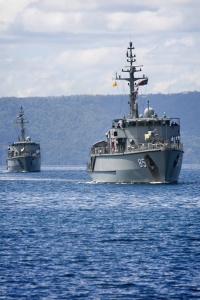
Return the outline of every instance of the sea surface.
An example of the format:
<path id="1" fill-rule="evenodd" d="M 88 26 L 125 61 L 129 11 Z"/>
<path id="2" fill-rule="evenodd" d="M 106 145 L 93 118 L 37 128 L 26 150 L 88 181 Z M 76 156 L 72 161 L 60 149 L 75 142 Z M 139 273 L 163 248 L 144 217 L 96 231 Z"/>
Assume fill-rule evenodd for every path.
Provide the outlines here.
<path id="1" fill-rule="evenodd" d="M 43 167 L 41 173 L 9 173 L 1 166 L 0 173 L 0 299 L 96 299 L 157 299 L 200 299 L 200 165 L 184 165 L 181 172 L 179 184 L 95 184 L 90 181 L 84 167 Z"/>

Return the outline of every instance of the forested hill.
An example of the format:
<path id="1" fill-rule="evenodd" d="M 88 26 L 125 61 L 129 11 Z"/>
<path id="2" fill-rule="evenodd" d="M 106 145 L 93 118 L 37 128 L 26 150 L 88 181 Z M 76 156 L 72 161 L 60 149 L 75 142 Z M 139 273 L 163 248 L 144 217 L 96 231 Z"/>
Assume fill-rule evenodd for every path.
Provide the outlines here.
<path id="1" fill-rule="evenodd" d="M 27 135 L 36 141 L 40 141 L 42 152 L 42 165 L 85 165 L 89 158 L 89 154 L 90 146 L 95 142 L 105 138 L 105 133 L 110 129 L 111 125 L 112 119 L 127 116 L 129 110 L 128 99 L 128 95 L 108 95 L 104 96 L 100 95 L 79 95 L 73 96 L 50 97 L 46 98 L 42 97 L 20 98 L 12 97 L 0 98 L 0 115 L 1 119 L 0 136 L 0 163 L 5 166 L 7 151 L 7 147 L 9 143 L 17 140 L 19 129 L 14 123 L 18 114 L 20 106 L 23 106 L 25 114 L 30 123 L 27 126 Z M 139 96 L 140 114 L 146 108 L 148 100 L 158 115 L 163 115 L 164 111 L 170 117 L 181 117 L 181 132 L 185 150 L 184 163 L 200 163 L 200 153 L 199 149 L 200 139 L 200 92 L 189 92 L 187 93 L 171 94 L 167 95 L 159 94 L 151 94 L 144 96 Z"/>

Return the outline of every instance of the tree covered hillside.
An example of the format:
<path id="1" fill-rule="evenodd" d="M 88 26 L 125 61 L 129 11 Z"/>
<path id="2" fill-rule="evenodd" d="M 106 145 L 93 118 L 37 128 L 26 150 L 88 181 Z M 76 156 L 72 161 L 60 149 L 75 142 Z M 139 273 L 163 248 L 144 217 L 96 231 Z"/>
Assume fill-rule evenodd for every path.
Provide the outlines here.
<path id="1" fill-rule="evenodd" d="M 90 146 L 97 141 L 105 138 L 105 133 L 110 129 L 111 125 L 112 119 L 127 116 L 129 110 L 128 101 L 128 95 L 98 95 L 94 96 L 90 95 L 76 95 L 78 96 L 45 97 L 20 98 L 12 97 L 0 98 L 0 115 L 1 119 L 0 136 L 0 163 L 5 166 L 7 151 L 7 147 L 9 143 L 17 140 L 19 129 L 14 123 L 19 111 L 20 106 L 23 106 L 25 114 L 30 123 L 27 126 L 27 136 L 29 136 L 34 140 L 40 142 L 42 151 L 42 165 L 85 165 L 89 158 Z M 188 93 L 172 94 L 167 95 L 159 94 L 153 95 L 139 96 L 140 115 L 147 106 L 147 101 L 150 101 L 150 105 L 159 116 L 165 112 L 169 117 L 181 117 L 181 128 L 182 138 L 185 148 L 184 163 L 200 163 L 200 155 L 199 150 L 200 136 L 199 132 L 200 124 L 200 101 L 199 103 L 200 92 L 192 92 Z"/>

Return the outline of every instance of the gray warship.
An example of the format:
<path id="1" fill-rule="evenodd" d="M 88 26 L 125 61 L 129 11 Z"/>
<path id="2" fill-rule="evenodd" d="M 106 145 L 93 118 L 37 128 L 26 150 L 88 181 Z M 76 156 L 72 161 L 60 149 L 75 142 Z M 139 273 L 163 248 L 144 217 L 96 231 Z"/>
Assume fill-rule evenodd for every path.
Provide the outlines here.
<path id="1" fill-rule="evenodd" d="M 30 137 L 25 137 L 25 124 L 29 122 L 27 120 L 24 116 L 24 114 L 23 107 L 20 107 L 20 111 L 16 121 L 14 122 L 19 125 L 20 125 L 21 129 L 21 133 L 18 137 L 18 141 L 13 143 L 8 146 L 7 167 L 8 172 L 39 172 L 41 168 L 41 163 L 40 144 L 37 142 L 32 141 Z"/>
<path id="2" fill-rule="evenodd" d="M 92 181 L 97 182 L 120 183 L 177 183 L 181 169 L 184 150 L 180 137 L 180 118 L 168 117 L 165 112 L 160 118 L 150 106 L 148 101 L 143 115 L 139 115 L 138 102 L 138 88 L 148 83 L 148 78 L 144 75 L 138 78 L 135 74 L 141 71 L 141 66 L 136 65 L 136 57 L 133 52 L 134 48 L 131 41 L 126 53 L 128 65 L 121 71 L 129 73 L 126 78 L 116 74 L 115 80 L 124 80 L 127 81 L 130 89 L 130 98 L 129 102 L 130 108 L 128 116 L 113 120 L 111 129 L 106 133 L 107 141 L 102 140 L 92 145 L 90 153 L 90 161 L 87 165 L 87 170 Z M 115 81 L 114 85 L 118 85 Z"/>

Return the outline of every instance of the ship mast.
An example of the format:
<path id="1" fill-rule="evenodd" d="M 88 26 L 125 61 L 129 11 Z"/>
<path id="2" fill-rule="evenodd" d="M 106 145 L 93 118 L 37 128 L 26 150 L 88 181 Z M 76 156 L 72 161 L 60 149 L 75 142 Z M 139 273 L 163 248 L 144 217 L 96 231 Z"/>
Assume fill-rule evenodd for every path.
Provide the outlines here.
<path id="1" fill-rule="evenodd" d="M 19 138 L 19 142 L 20 141 L 24 142 L 25 140 L 25 124 L 29 122 L 25 119 L 27 118 L 24 118 L 24 113 L 23 108 L 21 105 L 19 114 L 15 123 L 20 125 L 21 129 L 21 138 Z"/>
<path id="2" fill-rule="evenodd" d="M 127 58 L 127 62 L 131 63 L 130 64 L 129 66 L 125 66 L 126 70 L 122 69 L 122 72 L 127 72 L 129 73 L 129 77 L 122 78 L 121 76 L 116 74 L 116 80 L 125 80 L 129 82 L 128 84 L 130 88 L 130 95 L 129 93 L 130 101 L 129 99 L 130 110 L 129 117 L 132 118 L 138 118 L 138 103 L 137 98 L 138 90 L 136 82 L 138 80 L 142 80 L 140 79 L 147 80 L 148 82 L 148 78 L 143 75 L 143 77 L 135 77 L 135 73 L 138 72 L 142 71 L 141 70 L 142 65 L 140 66 L 133 65 L 136 61 L 135 57 L 137 56 L 134 53 L 133 55 L 133 50 L 136 49 L 132 46 L 132 42 L 129 42 L 129 47 L 127 48 L 127 52 L 126 54 Z"/>

